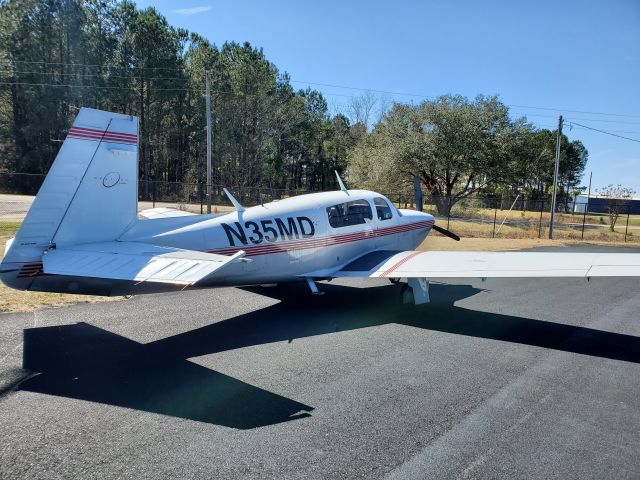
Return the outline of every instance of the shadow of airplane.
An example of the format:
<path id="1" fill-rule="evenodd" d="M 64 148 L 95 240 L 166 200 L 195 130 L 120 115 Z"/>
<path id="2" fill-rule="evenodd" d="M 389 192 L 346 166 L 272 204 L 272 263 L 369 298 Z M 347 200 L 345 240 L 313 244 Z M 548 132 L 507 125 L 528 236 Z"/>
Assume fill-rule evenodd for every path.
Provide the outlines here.
<path id="1" fill-rule="evenodd" d="M 329 284 L 322 287 L 327 294 L 321 297 L 310 297 L 304 286 L 293 285 L 271 289 L 256 287 L 247 290 L 281 299 L 278 304 L 147 344 L 142 344 L 85 323 L 55 327 L 25 329 L 23 368 L 41 373 L 23 382 L 19 389 L 92 401 L 241 429 L 260 427 L 310 416 L 311 407 L 190 362 L 189 358 L 245 347 L 394 323 L 429 330 L 522 344 L 623 361 L 640 363 L 640 338 L 583 327 L 471 310 L 455 306 L 456 301 L 477 294 L 480 290 L 470 286 L 433 284 L 431 288 L 432 303 L 421 307 L 401 308 L 389 301 L 398 295 L 393 285 L 363 289 Z"/>
<path id="2" fill-rule="evenodd" d="M 24 332 L 23 368 L 39 374 L 20 384 L 19 389 L 113 405 L 241 429 L 253 428 L 306 417 L 313 408 L 172 355 L 166 357 L 158 355 L 152 344 L 145 345 L 85 323 L 29 329 Z"/>

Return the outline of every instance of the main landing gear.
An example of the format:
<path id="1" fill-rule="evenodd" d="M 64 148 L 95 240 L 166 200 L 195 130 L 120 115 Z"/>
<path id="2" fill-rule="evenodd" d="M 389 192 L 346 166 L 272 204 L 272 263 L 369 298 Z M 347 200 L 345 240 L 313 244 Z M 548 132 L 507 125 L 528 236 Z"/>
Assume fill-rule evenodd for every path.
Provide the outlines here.
<path id="1" fill-rule="evenodd" d="M 408 304 L 413 304 L 417 305 L 429 303 L 430 302 L 429 287 L 429 281 L 425 278 L 408 278 L 406 283 L 401 283 L 400 294 L 400 303 L 405 305 Z M 392 279 L 392 283 L 399 283 L 399 279 Z"/>

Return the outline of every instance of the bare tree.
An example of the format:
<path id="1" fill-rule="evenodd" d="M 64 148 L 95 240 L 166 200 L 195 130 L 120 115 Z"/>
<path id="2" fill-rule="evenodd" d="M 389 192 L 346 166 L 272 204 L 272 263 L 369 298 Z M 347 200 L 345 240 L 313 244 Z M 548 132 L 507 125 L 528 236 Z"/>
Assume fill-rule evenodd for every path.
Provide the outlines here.
<path id="1" fill-rule="evenodd" d="M 610 230 L 613 232 L 619 217 L 630 209 L 631 200 L 635 192 L 632 188 L 624 187 L 619 184 L 615 186 L 611 184 L 595 191 L 598 195 L 605 198 L 605 207 L 608 213 Z"/>
<path id="2" fill-rule="evenodd" d="M 373 120 L 372 115 L 378 100 L 375 94 L 371 91 L 367 91 L 361 95 L 352 97 L 351 101 L 347 108 L 348 117 L 352 125 L 359 124 L 363 125 L 367 130 Z"/>
<path id="3" fill-rule="evenodd" d="M 387 95 L 379 97 L 377 104 L 377 115 L 376 123 L 382 122 L 386 114 L 392 109 L 394 102 L 393 98 Z"/>

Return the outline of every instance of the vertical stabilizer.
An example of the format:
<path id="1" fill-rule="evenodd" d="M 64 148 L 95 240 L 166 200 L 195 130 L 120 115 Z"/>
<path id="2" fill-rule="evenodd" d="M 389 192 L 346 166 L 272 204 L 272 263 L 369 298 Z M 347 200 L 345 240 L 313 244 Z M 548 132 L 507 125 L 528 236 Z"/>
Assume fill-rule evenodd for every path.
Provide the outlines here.
<path id="1" fill-rule="evenodd" d="M 137 157 L 138 129 L 137 117 L 90 109 L 82 107 L 15 238 L 7 251 L 2 263 L 31 261 L 41 256 L 43 251 L 51 246 L 114 240 L 137 218 Z"/>

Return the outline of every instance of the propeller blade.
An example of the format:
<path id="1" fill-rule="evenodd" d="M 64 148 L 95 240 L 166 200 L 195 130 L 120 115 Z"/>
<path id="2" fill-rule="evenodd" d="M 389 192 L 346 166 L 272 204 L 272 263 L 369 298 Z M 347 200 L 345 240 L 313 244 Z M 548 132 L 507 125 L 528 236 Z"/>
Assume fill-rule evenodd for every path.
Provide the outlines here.
<path id="1" fill-rule="evenodd" d="M 460 241 L 460 237 L 454 233 L 448 230 L 433 224 L 432 228 L 438 232 L 456 241 Z"/>

